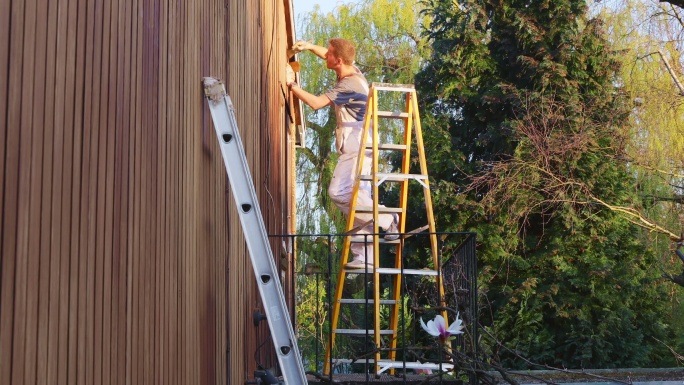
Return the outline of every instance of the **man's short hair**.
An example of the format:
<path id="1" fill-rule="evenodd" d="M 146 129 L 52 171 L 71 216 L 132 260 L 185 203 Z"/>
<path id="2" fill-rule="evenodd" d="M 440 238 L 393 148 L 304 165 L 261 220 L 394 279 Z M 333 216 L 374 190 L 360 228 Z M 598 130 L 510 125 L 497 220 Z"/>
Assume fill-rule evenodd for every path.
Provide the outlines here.
<path id="1" fill-rule="evenodd" d="M 328 41 L 329 46 L 333 47 L 335 56 L 341 59 L 344 64 L 349 65 L 353 65 L 355 58 L 355 48 L 352 42 L 348 40 L 341 38 L 333 38 Z"/>

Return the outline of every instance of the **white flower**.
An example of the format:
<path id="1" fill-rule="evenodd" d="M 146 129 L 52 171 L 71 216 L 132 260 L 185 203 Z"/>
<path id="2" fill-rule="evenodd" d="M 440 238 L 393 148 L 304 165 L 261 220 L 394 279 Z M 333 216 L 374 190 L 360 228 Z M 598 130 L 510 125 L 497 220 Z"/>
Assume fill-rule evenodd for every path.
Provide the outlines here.
<path id="1" fill-rule="evenodd" d="M 441 341 L 445 341 L 458 334 L 463 334 L 462 329 L 465 327 L 462 325 L 462 321 L 457 313 L 456 318 L 452 324 L 448 328 L 444 319 L 441 315 L 437 315 L 434 320 L 428 321 L 427 326 L 421 318 L 420 320 L 422 328 L 431 335 L 435 337 L 438 337 Z"/>

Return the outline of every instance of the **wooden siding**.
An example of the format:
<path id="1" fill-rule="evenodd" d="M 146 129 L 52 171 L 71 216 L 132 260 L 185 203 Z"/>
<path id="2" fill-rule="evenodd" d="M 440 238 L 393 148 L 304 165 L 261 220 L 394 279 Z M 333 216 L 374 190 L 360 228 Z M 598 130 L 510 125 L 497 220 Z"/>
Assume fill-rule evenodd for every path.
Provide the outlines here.
<path id="1" fill-rule="evenodd" d="M 232 99 L 268 232 L 275 234 L 290 233 L 291 150 L 281 84 L 284 79 L 285 51 L 293 36 L 290 0 L 213 0 L 201 1 L 135 0 L 110 1 L 100 0 L 0 0 L 0 189 L 1 214 L 0 229 L 0 384 L 241 384 L 252 377 L 257 363 L 269 368 L 276 364 L 266 322 L 255 328 L 251 314 L 262 307 L 200 81 L 203 76 L 223 78 Z M 281 241 L 273 240 L 276 259 L 285 272 L 292 259 L 280 257 Z M 291 302 L 291 277 L 284 281 Z"/>

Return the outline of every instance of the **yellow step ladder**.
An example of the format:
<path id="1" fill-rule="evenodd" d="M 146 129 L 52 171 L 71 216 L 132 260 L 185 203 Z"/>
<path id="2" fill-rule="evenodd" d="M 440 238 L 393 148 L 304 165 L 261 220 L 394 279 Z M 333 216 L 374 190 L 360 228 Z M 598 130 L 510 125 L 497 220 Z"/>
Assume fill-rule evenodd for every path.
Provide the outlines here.
<path id="1" fill-rule="evenodd" d="M 432 369 L 435 364 L 423 363 L 399 363 L 395 361 L 399 331 L 399 312 L 401 304 L 400 291 L 402 283 L 402 275 L 434 276 L 440 304 L 444 306 L 444 289 L 441 280 L 437 239 L 419 111 L 416 91 L 414 85 L 377 83 L 372 83 L 369 92 L 361 143 L 367 143 L 368 133 L 372 132 L 372 144 L 360 147 L 355 181 L 342 252 L 331 317 L 331 334 L 326 350 L 324 373 L 329 375 L 332 365 L 354 362 L 348 359 L 333 357 L 336 335 L 372 336 L 374 348 L 373 358 L 356 361 L 374 363 L 376 374 L 402 367 L 414 369 Z M 432 263 L 432 269 L 405 269 L 402 265 L 405 238 L 429 229 Z M 373 309 L 372 330 L 352 329 L 337 329 L 341 304 L 371 305 Z M 427 225 L 405 233 L 409 184 L 412 180 L 423 186 Z M 370 242 L 372 238 L 373 247 L 373 270 L 347 270 L 344 265 L 348 262 L 351 242 Z M 342 298 L 347 274 L 366 274 L 373 282 L 372 298 L 362 299 Z M 397 119 L 403 121 L 403 142 L 399 144 L 380 144 L 379 139 L 379 119 Z M 405 93 L 405 110 L 398 112 L 378 111 L 378 91 Z M 378 220 L 379 214 L 398 214 L 400 239 L 390 241 L 380 238 Z M 399 207 L 385 207 L 378 204 L 379 185 L 385 182 L 399 183 Z M 380 150 L 400 152 L 402 156 L 401 166 L 397 173 L 379 172 L 379 154 Z M 355 235 L 354 218 L 357 213 L 373 213 L 373 236 Z M 356 205 L 360 184 L 368 180 L 372 186 L 373 207 L 364 207 Z M 396 248 L 394 265 L 390 267 L 379 267 L 380 244 Z M 381 298 L 380 287 L 380 275 L 388 275 L 392 278 L 390 298 Z M 380 329 L 380 306 L 390 306 L 389 329 Z M 412 142 L 415 136 L 415 153 L 419 161 L 420 174 L 410 174 Z M 372 149 L 371 174 L 361 175 L 364 159 L 363 152 Z M 390 342 L 381 350 L 381 337 Z M 440 311 L 441 315 L 447 320 L 446 311 Z"/>

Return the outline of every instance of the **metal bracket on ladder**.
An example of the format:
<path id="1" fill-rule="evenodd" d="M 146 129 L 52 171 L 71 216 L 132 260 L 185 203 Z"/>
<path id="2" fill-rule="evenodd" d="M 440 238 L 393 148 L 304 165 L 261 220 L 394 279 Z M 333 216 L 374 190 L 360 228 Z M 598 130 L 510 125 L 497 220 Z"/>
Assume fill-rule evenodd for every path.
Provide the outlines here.
<path id="1" fill-rule="evenodd" d="M 211 113 L 231 187 L 241 222 L 261 297 L 264 304 L 266 316 L 284 379 L 286 384 L 307 384 L 306 377 L 281 286 L 256 195 L 241 139 L 238 130 L 233 106 L 222 82 L 213 78 L 203 78 L 205 94 Z"/>

